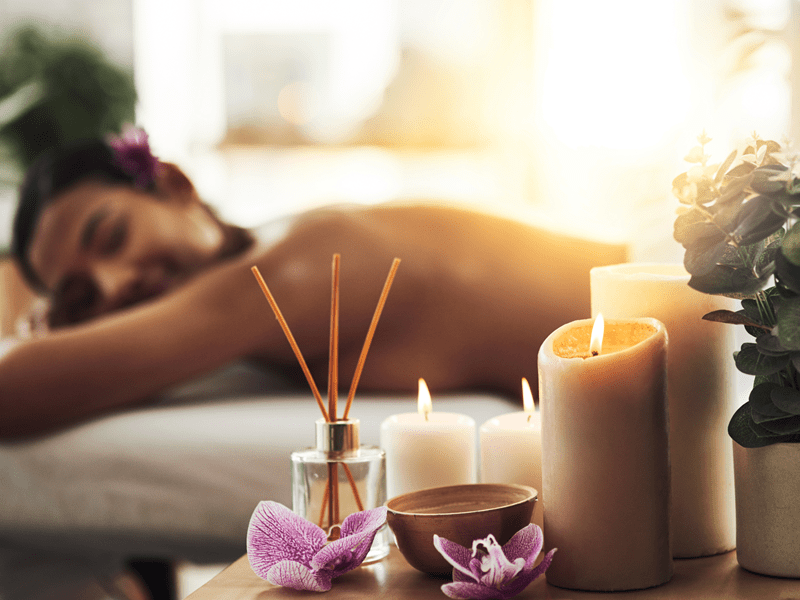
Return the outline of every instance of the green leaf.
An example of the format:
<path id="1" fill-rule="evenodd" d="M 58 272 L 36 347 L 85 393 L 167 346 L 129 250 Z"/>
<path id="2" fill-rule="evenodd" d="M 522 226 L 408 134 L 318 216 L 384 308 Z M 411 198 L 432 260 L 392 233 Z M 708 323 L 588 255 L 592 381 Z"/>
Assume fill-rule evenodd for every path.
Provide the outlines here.
<path id="1" fill-rule="evenodd" d="M 791 416 L 783 419 L 771 420 L 759 424 L 770 432 L 777 435 L 783 435 L 800 433 L 800 416 Z"/>
<path id="2" fill-rule="evenodd" d="M 717 205 L 728 203 L 735 199 L 740 201 L 744 199 L 747 194 L 746 189 L 749 185 L 752 179 L 752 175 L 745 175 L 745 176 L 733 178 L 721 191 L 720 195 L 716 201 Z"/>
<path id="3" fill-rule="evenodd" d="M 721 182 L 728 169 L 736 158 L 737 152 L 738 151 L 734 150 L 728 156 L 722 164 L 718 170 L 715 176 L 715 183 Z"/>
<path id="4" fill-rule="evenodd" d="M 780 252 L 780 239 L 771 242 L 765 246 L 762 250 L 758 252 L 754 261 L 753 266 L 754 273 L 761 278 L 773 275 L 776 269 L 775 259 Z M 760 246 L 765 243 L 761 243 L 753 246 Z"/>
<path id="5" fill-rule="evenodd" d="M 704 205 L 713 202 L 718 195 L 718 193 L 712 181 L 705 178 L 696 182 L 697 188 L 697 195 L 696 202 Z"/>
<path id="6" fill-rule="evenodd" d="M 768 375 L 778 372 L 788 364 L 790 359 L 789 355 L 777 356 L 768 356 L 760 353 L 755 343 L 744 343 L 739 352 L 735 353 L 735 363 L 738 369 L 742 372 L 751 375 Z"/>
<path id="7" fill-rule="evenodd" d="M 766 428 L 763 424 L 755 422 L 752 418 L 752 408 L 751 411 L 751 419 L 747 424 L 755 435 L 761 438 L 773 438 L 779 435 Z"/>
<path id="8" fill-rule="evenodd" d="M 768 435 L 760 436 L 755 433 L 753 427 L 761 427 L 752 421 L 749 402 L 739 407 L 730 420 L 728 427 L 728 432 L 731 438 L 741 446 L 747 448 L 752 448 L 763 447 L 775 443 L 777 436 L 772 438 Z"/>
<path id="9" fill-rule="evenodd" d="M 775 260 L 775 277 L 779 288 L 789 290 L 794 294 L 800 293 L 800 267 L 791 263 L 785 255 L 781 252 L 776 255 Z"/>
<path id="10" fill-rule="evenodd" d="M 751 391 L 749 397 L 749 404 L 751 408 L 751 415 L 755 423 L 760 423 L 771 420 L 785 418 L 792 415 L 791 414 L 775 406 L 772 400 L 771 393 L 776 389 L 780 389 L 780 387 L 773 383 L 763 383 L 754 387 Z"/>
<path id="11" fill-rule="evenodd" d="M 751 295 L 763 288 L 767 281 L 768 277 L 756 278 L 750 269 L 733 267 L 726 265 L 717 265 L 712 271 L 705 275 L 691 277 L 688 285 L 694 289 L 707 294 L 725 295 L 740 298 Z"/>
<path id="12" fill-rule="evenodd" d="M 754 387 L 763 383 L 771 383 L 779 385 L 780 374 L 774 374 L 767 376 L 755 376 L 753 382 L 753 387 Z"/>
<path id="13" fill-rule="evenodd" d="M 784 191 L 786 187 L 786 181 L 776 181 L 772 180 L 777 174 L 788 169 L 783 165 L 765 165 L 754 170 L 752 174 L 753 178 L 751 184 L 752 189 L 757 193 L 762 194 L 769 194 Z"/>
<path id="14" fill-rule="evenodd" d="M 781 344 L 787 349 L 796 351 L 800 349 L 800 296 L 793 298 L 785 298 L 777 310 L 777 329 Z"/>
<path id="15" fill-rule="evenodd" d="M 793 416 L 789 414 L 784 412 L 779 416 L 775 416 L 762 413 L 751 407 L 751 417 L 754 423 L 761 425 L 769 430 L 767 423 L 784 419 Z"/>
<path id="16" fill-rule="evenodd" d="M 672 182 L 672 187 L 676 189 L 680 189 L 688 184 L 688 175 L 684 172 L 675 177 Z"/>
<path id="17" fill-rule="evenodd" d="M 698 244 L 715 243 L 724 240 L 726 236 L 724 232 L 713 223 L 706 221 L 699 211 L 693 210 L 678 217 L 675 222 L 674 227 L 674 239 L 686 247 Z"/>
<path id="18" fill-rule="evenodd" d="M 769 197 L 761 195 L 748 200 L 742 207 L 740 214 L 740 221 L 731 235 L 737 244 L 745 246 L 764 240 L 780 229 L 786 221 L 786 217 L 773 211 L 773 202 Z"/>
<path id="19" fill-rule="evenodd" d="M 756 341 L 757 348 L 760 353 L 769 356 L 781 356 L 789 353 L 790 349 L 783 347 L 778 336 L 773 334 L 770 330 L 757 336 Z"/>
<path id="20" fill-rule="evenodd" d="M 725 175 L 727 170 L 731 165 L 735 159 L 737 155 L 737 151 L 733 150 L 728 156 L 725 160 L 720 166 L 716 174 L 714 179 L 715 183 L 720 183 Z"/>
<path id="21" fill-rule="evenodd" d="M 800 222 L 794 224 L 784 236 L 781 246 L 781 252 L 790 263 L 796 266 L 800 266 Z"/>
<path id="22" fill-rule="evenodd" d="M 800 415 L 800 392 L 792 388 L 784 386 L 775 386 L 770 393 L 771 400 L 774 406 L 787 413 L 795 415 Z"/>
<path id="23" fill-rule="evenodd" d="M 700 276 L 709 274 L 719 262 L 722 258 L 726 250 L 727 242 L 724 238 L 705 238 L 697 241 L 687 249 L 684 258 L 684 265 L 687 271 L 693 275 Z"/>
<path id="24" fill-rule="evenodd" d="M 741 311 L 733 312 L 733 311 L 721 309 L 706 314 L 701 318 L 704 320 L 739 325 L 747 325 L 767 329 L 759 323 L 751 319 Z"/>
<path id="25" fill-rule="evenodd" d="M 748 298 L 741 301 L 742 308 L 746 315 L 750 318 L 756 322 L 761 323 L 761 315 L 758 306 L 757 302 L 753 299 Z"/>
<path id="26" fill-rule="evenodd" d="M 757 306 L 755 306 L 753 313 L 750 313 L 745 309 L 737 311 L 738 314 L 754 323 L 753 325 L 745 323 L 743 324 L 747 333 L 757 338 L 758 336 L 762 335 L 764 331 L 771 328 L 762 322 L 762 317 L 758 311 Z M 744 308 L 746 302 L 751 302 L 754 306 L 756 301 L 749 299 L 742 300 L 742 305 Z"/>
<path id="27" fill-rule="evenodd" d="M 740 177 L 748 175 L 755 169 L 755 165 L 747 162 L 743 162 L 732 169 L 726 174 L 729 177 Z"/>

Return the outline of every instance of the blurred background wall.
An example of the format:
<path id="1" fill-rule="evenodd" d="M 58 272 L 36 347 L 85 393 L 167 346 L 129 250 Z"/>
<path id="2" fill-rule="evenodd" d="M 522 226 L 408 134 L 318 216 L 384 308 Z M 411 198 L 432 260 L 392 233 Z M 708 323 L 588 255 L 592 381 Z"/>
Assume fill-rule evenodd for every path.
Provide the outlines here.
<path id="1" fill-rule="evenodd" d="M 670 195 L 671 179 L 683 169 L 682 158 L 703 128 L 715 139 L 709 148 L 722 156 L 756 130 L 764 138 L 798 137 L 793 80 L 797 79 L 798 4 L 796 0 L 665 0 L 660 2 L 568 0 L 199 0 L 0 0 L 0 44 L 27 22 L 56 37 L 86 41 L 132 78 L 136 90 L 135 121 L 148 130 L 157 155 L 182 164 L 206 199 L 226 217 L 245 226 L 330 201 L 373 202 L 412 198 L 466 203 L 587 236 L 631 242 L 633 259 L 676 260 L 682 255 L 670 237 L 675 204 Z M 4 244 L 18 172 L 0 159 L 0 247 Z"/>

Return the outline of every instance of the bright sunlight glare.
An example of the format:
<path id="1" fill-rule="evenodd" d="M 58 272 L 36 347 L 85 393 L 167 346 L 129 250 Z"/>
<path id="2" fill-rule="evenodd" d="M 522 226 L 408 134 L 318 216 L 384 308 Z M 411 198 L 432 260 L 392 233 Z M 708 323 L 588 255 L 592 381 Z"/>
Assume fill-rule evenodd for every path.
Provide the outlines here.
<path id="1" fill-rule="evenodd" d="M 681 2 L 643 2 L 639 0 L 576 1 L 544 0 L 541 4 L 538 25 L 544 73 L 541 110 L 544 122 L 560 141 L 570 147 L 597 146 L 612 149 L 633 149 L 657 146 L 687 115 L 690 103 L 689 84 L 682 68 L 683 21 L 680 13 Z"/>

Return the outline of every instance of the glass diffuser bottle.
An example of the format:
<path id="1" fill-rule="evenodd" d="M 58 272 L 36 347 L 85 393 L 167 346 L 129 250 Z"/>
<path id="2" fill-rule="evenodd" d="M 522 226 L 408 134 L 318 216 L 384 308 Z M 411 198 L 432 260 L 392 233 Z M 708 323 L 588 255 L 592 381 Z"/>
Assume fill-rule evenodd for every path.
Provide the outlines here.
<path id="1" fill-rule="evenodd" d="M 291 456 L 292 468 L 293 512 L 316 524 L 328 532 L 329 539 L 336 539 L 339 535 L 339 527 L 344 519 L 352 513 L 382 506 L 386 500 L 385 452 L 376 446 L 361 446 L 359 442 L 359 419 L 347 419 L 330 422 L 319 418 L 316 422 L 316 447 L 294 452 Z M 377 561 L 389 553 L 388 527 L 384 525 L 376 536 L 365 562 Z"/>

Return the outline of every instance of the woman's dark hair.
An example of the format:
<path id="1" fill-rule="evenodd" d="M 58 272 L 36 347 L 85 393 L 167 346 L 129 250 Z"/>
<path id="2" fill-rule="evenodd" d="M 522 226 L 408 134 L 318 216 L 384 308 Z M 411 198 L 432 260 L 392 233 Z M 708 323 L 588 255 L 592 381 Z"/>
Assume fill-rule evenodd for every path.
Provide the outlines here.
<path id="1" fill-rule="evenodd" d="M 59 195 L 80 182 L 91 179 L 104 182 L 134 185 L 134 177 L 118 165 L 114 150 L 103 140 L 88 140 L 74 143 L 64 147 L 47 151 L 35 160 L 28 171 L 20 188 L 18 205 L 13 220 L 11 252 L 27 282 L 36 289 L 43 292 L 46 288 L 33 268 L 28 257 L 28 250 L 38 221 L 45 208 Z"/>

